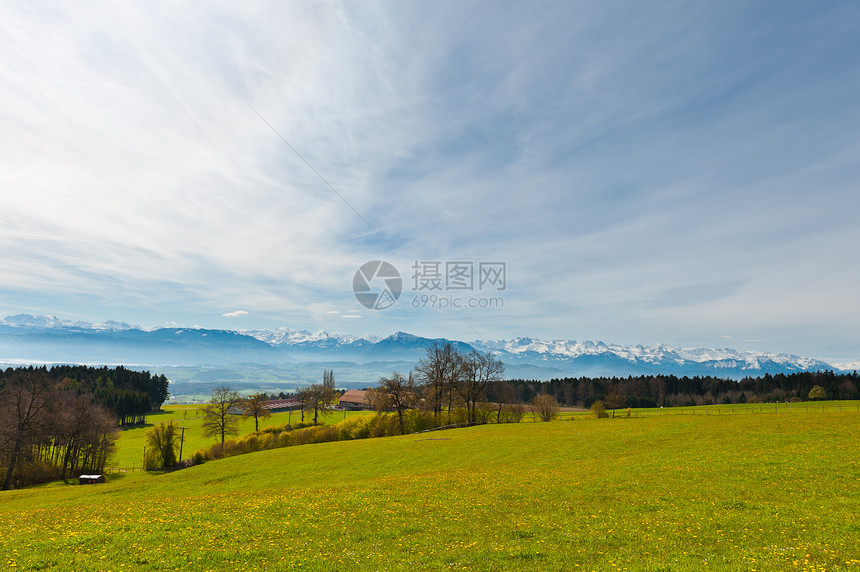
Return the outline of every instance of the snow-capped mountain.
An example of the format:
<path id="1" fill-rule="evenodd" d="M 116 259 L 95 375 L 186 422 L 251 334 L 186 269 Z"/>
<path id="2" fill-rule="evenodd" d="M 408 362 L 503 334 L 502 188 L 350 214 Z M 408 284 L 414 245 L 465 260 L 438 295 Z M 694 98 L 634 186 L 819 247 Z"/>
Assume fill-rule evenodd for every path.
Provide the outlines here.
<path id="1" fill-rule="evenodd" d="M 646 364 L 669 369 L 697 364 L 718 370 L 768 370 L 781 365 L 788 371 L 815 370 L 835 367 L 821 360 L 782 353 L 768 353 L 736 350 L 732 349 L 686 348 L 665 345 L 647 346 L 638 345 L 626 346 L 589 341 L 558 340 L 544 341 L 527 338 L 516 338 L 508 341 L 504 340 L 491 342 L 474 341 L 472 345 L 485 351 L 495 351 L 511 360 L 540 361 L 567 361 L 587 357 L 615 357 L 631 363 Z"/>
<path id="2" fill-rule="evenodd" d="M 811 358 L 779 353 L 752 352 L 730 349 L 684 348 L 666 345 L 646 346 L 626 346 L 595 341 L 541 340 L 524 337 L 509 340 L 464 342 L 453 340 L 425 338 L 402 332 L 383 338 L 367 337 L 289 329 L 236 331 L 195 328 L 163 328 L 149 329 L 113 321 L 99 324 L 20 314 L 0 320 L 0 363 L 40 363 L 51 362 L 105 364 L 135 364 L 191 366 L 237 364 L 275 364 L 338 363 L 341 369 L 378 364 L 375 370 L 390 374 L 393 364 L 409 367 L 426 355 L 426 349 L 435 342 L 452 343 L 459 351 L 468 352 L 474 349 L 493 352 L 506 364 L 506 376 L 536 379 L 570 376 L 601 376 L 650 374 L 707 375 L 738 378 L 743 376 L 829 369 L 851 369 Z"/>
<path id="3" fill-rule="evenodd" d="M 8 316 L 0 321 L 0 326 L 5 326 L 33 330 L 65 329 L 72 330 L 120 331 L 134 329 L 141 329 L 140 326 L 133 326 L 123 322 L 118 322 L 110 320 L 103 323 L 95 323 L 80 321 L 63 320 L 56 317 L 40 316 L 34 316 L 27 314 L 19 314 Z"/>
<path id="4" fill-rule="evenodd" d="M 272 330 L 241 330 L 240 333 L 245 334 L 274 346 L 297 344 L 331 344 L 340 345 L 353 343 L 359 340 L 364 340 L 372 343 L 380 340 L 376 336 L 358 337 L 347 334 L 330 334 L 322 330 L 313 333 L 306 330 L 296 330 L 283 327 Z"/>

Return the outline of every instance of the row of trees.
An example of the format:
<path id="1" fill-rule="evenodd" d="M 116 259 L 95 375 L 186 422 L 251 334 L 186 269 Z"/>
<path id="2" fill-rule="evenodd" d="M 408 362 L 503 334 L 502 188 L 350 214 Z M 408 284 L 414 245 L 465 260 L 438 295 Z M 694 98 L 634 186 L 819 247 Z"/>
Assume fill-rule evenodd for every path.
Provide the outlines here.
<path id="1" fill-rule="evenodd" d="M 91 394 L 95 402 L 115 412 L 122 425 L 145 423 L 146 413 L 159 410 L 169 395 L 169 379 L 163 375 L 154 375 L 147 371 L 134 371 L 121 366 L 115 368 L 65 365 L 60 365 L 49 368 L 23 368 L 0 370 L 0 387 L 3 387 L 7 379 L 13 377 L 23 369 L 35 370 L 37 374 L 53 380 L 62 380 L 58 384 L 61 389 L 67 390 L 79 395 Z"/>
<path id="2" fill-rule="evenodd" d="M 496 394 L 507 394 L 509 398 L 499 402 L 498 416 L 501 416 L 503 403 L 512 403 L 513 391 L 504 392 L 503 382 L 504 366 L 493 354 L 474 351 L 467 353 L 461 352 L 449 343 L 442 344 L 437 342 L 428 348 L 426 357 L 419 361 L 414 371 L 406 375 L 395 372 L 391 377 L 381 377 L 376 388 L 370 391 L 368 401 L 378 411 L 393 411 L 397 414 L 401 432 L 405 432 L 404 413 L 411 409 L 417 408 L 432 412 L 437 422 L 447 410 L 449 419 L 453 410 L 460 409 L 465 413 L 465 420 L 469 422 L 477 421 L 480 405 L 486 401 L 488 390 L 491 386 L 496 386 Z"/>
<path id="3" fill-rule="evenodd" d="M 255 431 L 259 432 L 259 421 L 272 415 L 266 403 L 270 397 L 263 393 L 249 396 L 244 398 L 228 386 L 218 386 L 212 391 L 209 403 L 202 408 L 203 420 L 202 425 L 204 436 L 218 438 L 222 447 L 228 437 L 239 435 L 240 422 L 244 419 L 253 418 L 255 422 Z M 147 452 L 145 461 L 147 468 L 164 468 L 176 466 L 182 460 L 176 455 L 181 446 L 181 428 L 171 421 L 157 425 L 146 433 Z M 318 423 L 320 416 L 325 416 L 330 412 L 329 407 L 335 402 L 336 396 L 334 371 L 326 369 L 323 373 L 323 380 L 321 384 L 314 384 L 298 391 L 295 397 L 300 406 L 303 422 L 305 413 L 312 414 L 314 424 Z"/>
<path id="4" fill-rule="evenodd" d="M 512 387 L 517 402 L 530 403 L 536 395 L 549 394 L 564 406 L 589 408 L 595 401 L 603 401 L 607 408 L 624 407 L 649 407 L 747 403 L 811 399 L 810 392 L 816 386 L 822 389 L 814 395 L 841 400 L 860 399 L 860 376 L 857 372 L 840 374 L 829 371 L 822 371 L 758 376 L 735 380 L 708 376 L 680 377 L 669 375 L 614 377 L 588 377 L 555 379 L 544 381 L 515 379 L 506 381 L 506 385 Z M 495 394 L 495 387 L 489 387 L 488 398 L 492 401 L 507 397 L 503 394 Z"/>

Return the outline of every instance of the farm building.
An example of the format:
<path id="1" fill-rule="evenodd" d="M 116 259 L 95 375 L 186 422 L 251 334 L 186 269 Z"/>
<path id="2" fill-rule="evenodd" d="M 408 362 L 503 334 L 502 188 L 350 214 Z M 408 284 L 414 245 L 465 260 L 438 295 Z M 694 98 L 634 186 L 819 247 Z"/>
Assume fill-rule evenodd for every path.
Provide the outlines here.
<path id="1" fill-rule="evenodd" d="M 365 399 L 367 392 L 362 390 L 347 390 L 339 399 L 339 405 L 345 410 L 366 410 L 371 408 L 369 404 L 367 404 Z"/>
<path id="2" fill-rule="evenodd" d="M 267 409 L 272 413 L 275 413 L 300 409 L 302 404 L 296 399 L 280 399 L 278 400 L 271 400 L 263 403 L 263 407 Z M 240 404 L 229 407 L 228 413 L 232 415 L 241 415 L 245 412 L 244 405 Z"/>
<path id="3" fill-rule="evenodd" d="M 300 409 L 301 403 L 295 399 L 281 399 L 277 400 L 272 400 L 264 403 L 264 407 L 272 413 L 276 413 L 286 411 Z"/>
<path id="4" fill-rule="evenodd" d="M 81 475 L 78 477 L 79 481 L 79 484 L 89 484 L 106 483 L 104 475 L 99 474 L 97 475 Z"/>

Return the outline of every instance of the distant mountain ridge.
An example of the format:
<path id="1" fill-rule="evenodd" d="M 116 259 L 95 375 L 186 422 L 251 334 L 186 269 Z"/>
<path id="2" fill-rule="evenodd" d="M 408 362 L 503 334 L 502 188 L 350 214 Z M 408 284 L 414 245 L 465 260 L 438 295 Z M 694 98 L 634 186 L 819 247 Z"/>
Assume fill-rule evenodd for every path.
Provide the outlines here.
<path id="1" fill-rule="evenodd" d="M 685 348 L 665 345 L 649 346 L 626 346 L 595 341 L 543 340 L 521 337 L 510 340 L 465 342 L 454 340 L 425 338 L 402 332 L 382 338 L 288 329 L 234 331 L 197 328 L 146 328 L 113 321 L 98 324 L 41 316 L 20 314 L 0 319 L 0 363 L 66 363 L 191 366 L 249 363 L 266 364 L 338 363 L 360 365 L 378 363 L 380 371 L 386 372 L 387 363 L 414 363 L 426 355 L 426 348 L 435 342 L 448 343 L 465 352 L 476 350 L 493 352 L 505 363 L 507 376 L 535 379 L 569 376 L 620 376 L 648 374 L 707 375 L 736 378 L 756 375 L 843 368 L 821 360 L 782 353 L 751 352 L 731 349 Z"/>

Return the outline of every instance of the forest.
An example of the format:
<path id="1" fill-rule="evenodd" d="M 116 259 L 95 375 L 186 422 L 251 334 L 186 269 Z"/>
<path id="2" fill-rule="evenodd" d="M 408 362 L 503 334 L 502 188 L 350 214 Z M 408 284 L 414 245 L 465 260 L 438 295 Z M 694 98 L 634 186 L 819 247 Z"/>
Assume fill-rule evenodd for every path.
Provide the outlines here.
<path id="1" fill-rule="evenodd" d="M 85 472 L 101 472 L 113 448 L 119 425 L 144 423 L 148 412 L 158 410 L 167 398 L 169 381 L 165 376 L 130 370 L 123 367 L 56 366 L 51 368 L 20 367 L 0 370 L 0 463 L 3 491 L 16 486 L 65 478 Z"/>

